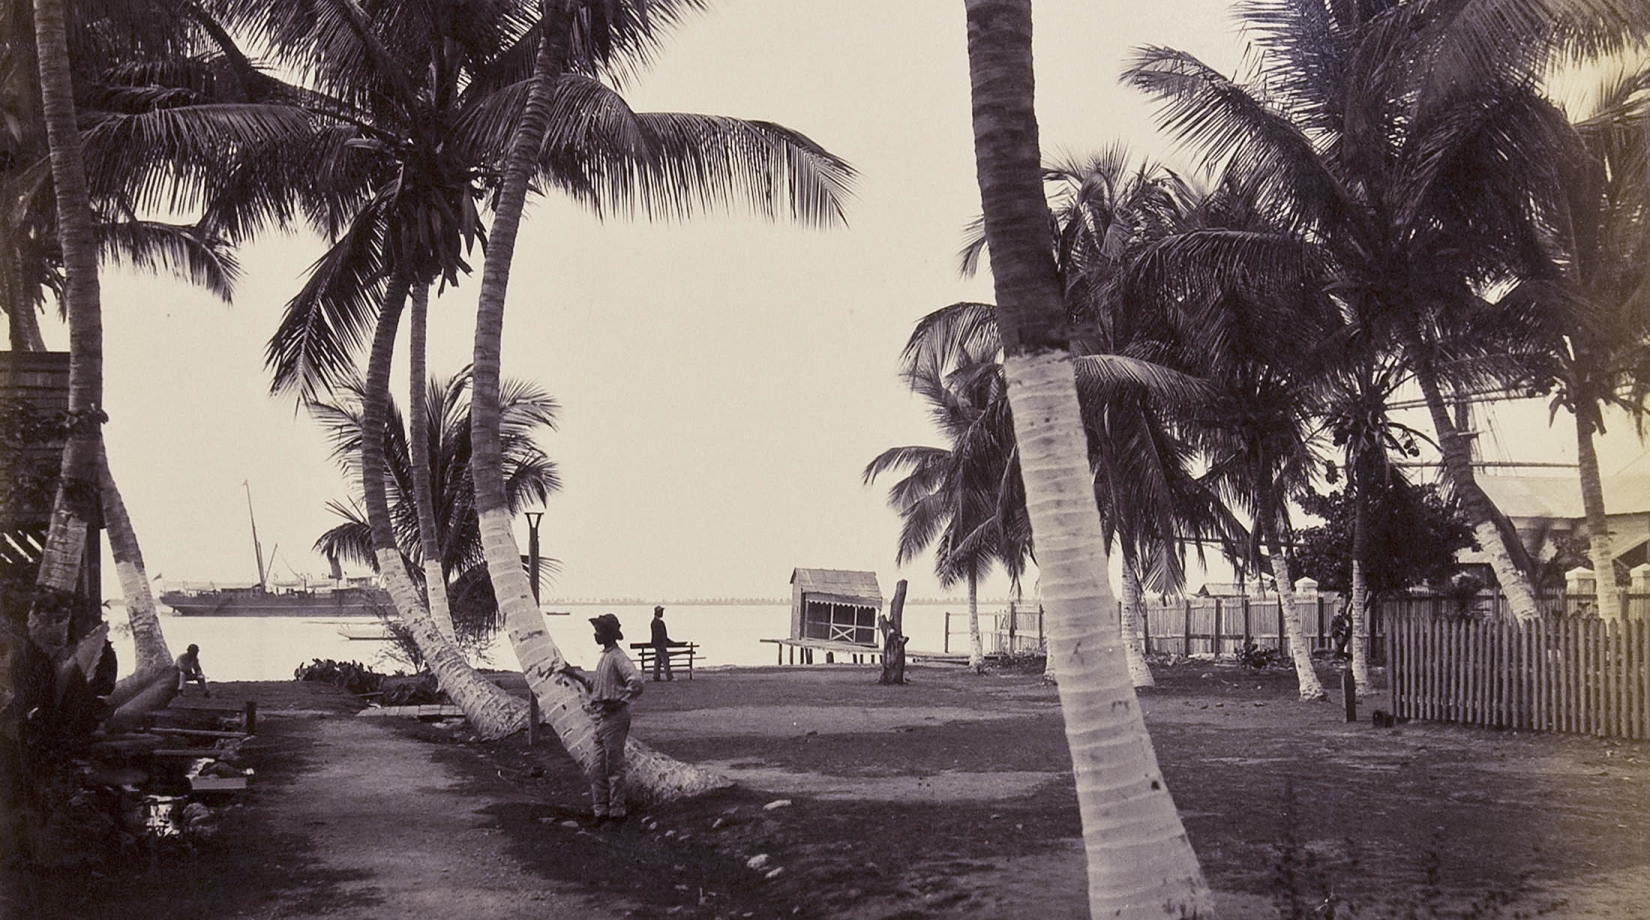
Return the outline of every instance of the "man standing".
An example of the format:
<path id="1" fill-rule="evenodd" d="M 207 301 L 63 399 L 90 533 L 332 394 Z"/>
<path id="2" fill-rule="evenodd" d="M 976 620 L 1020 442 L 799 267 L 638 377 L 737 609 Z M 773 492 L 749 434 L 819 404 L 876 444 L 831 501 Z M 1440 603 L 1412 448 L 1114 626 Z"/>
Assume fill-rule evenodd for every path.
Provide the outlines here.
<path id="1" fill-rule="evenodd" d="M 190 644 L 184 653 L 178 656 L 175 661 L 175 666 L 177 673 L 177 692 L 181 695 L 188 683 L 194 682 L 200 684 L 205 697 L 210 698 L 210 693 L 207 687 L 207 682 L 198 660 L 199 650 L 198 645 Z"/>
<path id="2" fill-rule="evenodd" d="M 669 638 L 666 624 L 664 620 L 664 608 L 656 605 L 651 623 L 651 644 L 654 655 L 653 678 L 655 682 L 660 680 L 661 664 L 666 680 L 674 681 L 670 659 L 669 650 L 675 643 Z"/>
<path id="3" fill-rule="evenodd" d="M 589 619 L 595 630 L 594 639 L 604 648 L 592 677 L 587 678 L 575 671 L 570 671 L 590 692 L 588 708 L 595 720 L 597 745 L 596 761 L 591 788 L 591 799 L 595 825 L 623 822 L 627 816 L 624 780 L 626 767 L 625 746 L 631 722 L 629 701 L 642 693 L 643 688 L 639 672 L 616 644 L 624 638 L 618 618 L 610 613 Z"/>

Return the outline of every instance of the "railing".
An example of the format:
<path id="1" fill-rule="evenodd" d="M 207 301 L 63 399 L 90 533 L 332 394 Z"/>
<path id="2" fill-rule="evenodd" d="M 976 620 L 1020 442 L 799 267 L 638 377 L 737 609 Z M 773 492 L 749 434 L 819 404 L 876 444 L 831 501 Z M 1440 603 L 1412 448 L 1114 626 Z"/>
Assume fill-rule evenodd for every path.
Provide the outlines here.
<path id="1" fill-rule="evenodd" d="M 1041 607 L 1012 604 L 1006 611 L 979 612 L 982 649 L 984 655 L 1024 654 L 1041 651 L 1044 647 L 1045 635 Z M 967 653 L 969 649 L 967 614 L 946 611 L 942 652 L 949 654 L 956 652 Z"/>
<path id="2" fill-rule="evenodd" d="M 1288 651 L 1281 605 L 1275 595 L 1267 599 L 1192 596 L 1144 602 L 1144 642 L 1147 654 L 1198 655 L 1223 656 L 1235 654 L 1251 641 L 1257 647 Z M 1308 597 L 1297 597 L 1296 604 L 1302 615 L 1304 637 L 1313 650 L 1334 647 L 1334 619 L 1343 606 L 1339 594 L 1324 592 Z M 1369 624 L 1372 654 L 1380 648 L 1384 632 L 1379 612 L 1372 609 Z"/>
<path id="3" fill-rule="evenodd" d="M 1279 601 L 1233 598 L 1193 597 L 1144 602 L 1144 644 L 1148 654 L 1229 656 L 1237 654 L 1249 641 L 1262 648 L 1286 649 Z M 1046 639 L 1041 607 L 1031 606 L 979 613 L 983 651 L 986 655 L 1040 651 Z M 1334 646 L 1334 619 L 1343 607 L 1338 593 L 1325 592 L 1296 600 L 1302 612 L 1305 637 L 1314 651 Z M 944 652 L 968 651 L 967 614 L 947 612 L 945 619 Z M 1384 637 L 1379 611 L 1371 610 L 1372 657 L 1380 658 Z"/>
<path id="4" fill-rule="evenodd" d="M 1478 616 L 1449 598 L 1405 598 L 1385 604 L 1391 631 L 1389 647 L 1394 716 L 1509 729 L 1584 733 L 1630 739 L 1650 739 L 1650 616 L 1650 595 L 1630 595 L 1627 618 L 1606 622 L 1594 616 L 1556 613 L 1523 624 L 1506 617 Z M 1589 610 L 1584 598 L 1548 597 L 1550 610 Z"/>

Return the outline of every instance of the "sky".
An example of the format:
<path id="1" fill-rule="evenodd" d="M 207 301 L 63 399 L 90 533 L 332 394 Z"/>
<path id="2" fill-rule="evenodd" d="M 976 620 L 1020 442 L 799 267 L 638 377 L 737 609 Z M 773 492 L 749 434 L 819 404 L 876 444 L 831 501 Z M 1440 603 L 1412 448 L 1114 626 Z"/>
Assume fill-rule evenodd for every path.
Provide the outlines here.
<path id="1" fill-rule="evenodd" d="M 886 505 L 888 481 L 863 485 L 865 464 L 889 446 L 938 443 L 923 406 L 897 379 L 897 356 L 918 317 L 953 302 L 991 299 L 989 278 L 960 279 L 956 266 L 963 226 L 977 214 L 962 3 L 951 0 L 722 0 L 675 32 L 655 67 L 625 90 L 634 108 L 723 114 L 782 122 L 849 161 L 859 173 L 844 229 L 815 230 L 733 214 L 675 224 L 601 223 L 562 200 L 533 201 L 518 243 L 505 320 L 504 372 L 542 384 L 562 405 L 561 425 L 541 443 L 559 465 L 565 488 L 545 507 L 540 543 L 563 567 L 544 597 L 787 596 L 794 566 L 876 571 L 886 595 L 904 577 L 914 597 L 942 594 L 930 555 L 895 566 L 898 517 Z M 152 574 L 166 581 L 249 583 L 257 578 L 246 509 L 249 489 L 266 558 L 279 578 L 327 571 L 312 542 L 335 522 L 325 505 L 350 493 L 319 428 L 287 399 L 269 396 L 262 348 L 323 242 L 298 235 L 263 240 L 242 251 L 243 279 L 231 307 L 169 279 L 106 270 L 103 280 L 108 453 Z M 1146 43 L 1176 46 L 1231 74 L 1243 62 L 1243 39 L 1222 2 L 1161 0 L 1153 3 L 1043 2 L 1036 9 L 1037 102 L 1044 155 L 1093 152 L 1117 139 L 1183 168 L 1189 164 L 1153 128 L 1149 104 L 1117 79 L 1131 50 Z M 450 375 L 470 358 L 478 274 L 431 305 L 431 372 Z M 1559 463 L 1573 436 L 1563 424 L 1549 432 L 1541 409 L 1514 424 L 1516 450 L 1548 450 Z M 1638 454 L 1637 442 L 1605 451 L 1606 471 Z M 67 334 L 48 323 L 48 343 L 62 347 Z M 989 595 L 1007 591 L 1000 575 L 984 586 Z M 403 364 L 394 391 L 407 393 Z"/>

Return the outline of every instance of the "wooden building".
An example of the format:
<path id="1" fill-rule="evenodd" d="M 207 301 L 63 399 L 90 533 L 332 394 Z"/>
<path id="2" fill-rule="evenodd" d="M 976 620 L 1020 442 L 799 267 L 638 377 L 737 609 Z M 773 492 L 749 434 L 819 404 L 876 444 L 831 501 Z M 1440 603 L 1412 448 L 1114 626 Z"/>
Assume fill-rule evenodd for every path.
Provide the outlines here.
<path id="1" fill-rule="evenodd" d="M 882 609 L 883 599 L 874 572 L 804 568 L 793 569 L 791 580 L 793 599 L 791 617 L 790 638 L 818 640 L 879 648 L 882 642 L 876 622 Z"/>
<path id="2" fill-rule="evenodd" d="M 64 445 L 59 427 L 69 405 L 69 355 L 65 352 L 24 352 L 0 351 L 0 481 L 5 485 L 0 490 L 0 607 L 17 615 L 27 610 L 50 519 L 52 494 Z M 87 534 L 76 593 L 83 608 L 77 616 L 96 624 L 101 618 L 101 529 L 93 526 Z"/>

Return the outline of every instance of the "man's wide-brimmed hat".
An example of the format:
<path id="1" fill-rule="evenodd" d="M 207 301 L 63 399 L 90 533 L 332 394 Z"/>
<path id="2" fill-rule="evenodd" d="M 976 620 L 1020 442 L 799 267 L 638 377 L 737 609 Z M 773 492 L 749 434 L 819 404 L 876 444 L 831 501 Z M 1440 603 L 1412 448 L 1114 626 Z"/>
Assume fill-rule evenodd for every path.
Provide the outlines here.
<path id="1" fill-rule="evenodd" d="M 614 614 L 608 613 L 589 619 L 597 632 L 616 640 L 623 638 L 620 622 Z"/>

